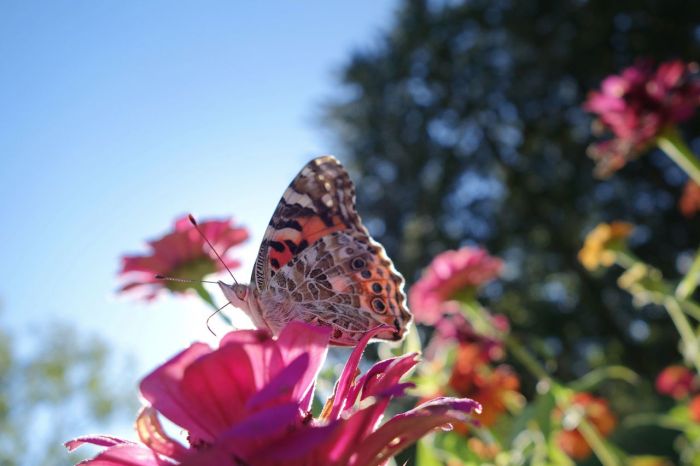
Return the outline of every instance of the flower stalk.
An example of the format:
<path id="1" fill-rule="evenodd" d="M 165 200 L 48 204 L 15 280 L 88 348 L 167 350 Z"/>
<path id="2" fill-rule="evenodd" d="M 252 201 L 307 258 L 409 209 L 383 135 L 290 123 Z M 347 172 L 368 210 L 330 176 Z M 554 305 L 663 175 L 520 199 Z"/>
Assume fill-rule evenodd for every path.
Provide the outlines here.
<path id="1" fill-rule="evenodd" d="M 679 299 L 684 300 L 691 296 L 694 291 L 695 290 L 700 279 L 700 249 L 699 249 L 688 271 L 677 287 L 675 294 Z"/>
<path id="2" fill-rule="evenodd" d="M 700 372 L 700 343 L 686 315 L 700 316 L 700 307 L 689 299 L 679 299 L 670 284 L 664 280 L 660 272 L 642 261 L 627 250 L 616 253 L 616 263 L 627 270 L 618 281 L 619 285 L 631 294 L 638 304 L 652 303 L 663 306 L 667 311 L 681 339 L 681 353 L 686 361 L 691 364 Z"/>
<path id="3" fill-rule="evenodd" d="M 474 320 L 475 328 L 483 328 L 487 325 L 489 334 L 497 334 L 503 339 L 510 354 L 524 366 L 541 383 L 546 384 L 555 395 L 556 404 L 560 409 L 565 410 L 571 406 L 572 401 L 570 396 L 561 396 L 569 391 L 566 387 L 554 379 L 545 368 L 518 340 L 496 328 L 487 316 L 487 310 L 474 300 L 462 303 L 462 308 L 466 317 Z M 579 421 L 578 428 L 596 456 L 604 466 L 617 466 L 621 464 L 616 455 L 612 452 L 595 427 L 583 416 Z"/>
<path id="4" fill-rule="evenodd" d="M 577 427 L 593 451 L 596 456 L 604 466 L 617 466 L 621 464 L 617 457 L 616 457 L 593 425 L 584 417 L 580 421 Z"/>
<path id="5" fill-rule="evenodd" d="M 689 323 L 678 302 L 675 298 L 669 296 L 664 301 L 664 305 L 676 328 L 681 338 L 681 351 L 686 361 L 694 365 L 695 369 L 700 373 L 700 352 L 698 346 L 698 339 Z"/>
<path id="6" fill-rule="evenodd" d="M 700 161 L 685 143 L 680 133 L 675 126 L 668 126 L 657 138 L 657 144 L 679 167 L 685 171 L 687 175 L 697 183 L 700 184 Z"/>

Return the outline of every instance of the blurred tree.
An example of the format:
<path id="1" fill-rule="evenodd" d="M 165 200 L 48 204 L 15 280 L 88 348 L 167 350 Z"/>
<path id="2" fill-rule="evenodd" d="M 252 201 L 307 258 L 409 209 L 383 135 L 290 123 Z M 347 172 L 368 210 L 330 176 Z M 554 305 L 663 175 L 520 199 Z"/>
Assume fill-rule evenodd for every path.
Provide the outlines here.
<path id="1" fill-rule="evenodd" d="M 679 215 L 676 205 L 685 175 L 658 151 L 643 157 L 605 181 L 593 178 L 593 162 L 584 154 L 591 139 L 590 118 L 580 107 L 588 90 L 598 86 L 603 78 L 642 57 L 694 59 L 700 56 L 700 3 L 677 1 L 540 0 L 524 2 L 506 0 L 439 1 L 405 0 L 397 12 L 393 26 L 373 48 L 354 53 L 341 74 L 346 91 L 327 107 L 328 120 L 350 169 L 357 175 L 358 208 L 373 234 L 383 242 L 410 284 L 435 253 L 467 243 L 485 244 L 491 252 L 506 259 L 508 268 L 502 281 L 486 288 L 486 300 L 495 311 L 508 314 L 521 338 L 550 357 L 558 376 L 568 380 L 602 364 L 625 363 L 651 380 L 662 366 L 679 357 L 676 348 L 677 335 L 663 310 L 656 308 L 634 309 L 629 296 L 615 285 L 619 269 L 594 277 L 580 266 L 576 256 L 586 232 L 600 221 L 622 218 L 640 225 L 630 243 L 642 258 L 660 267 L 669 278 L 678 278 L 683 261 L 698 245 L 700 225 Z M 623 409 L 639 409 L 643 394 L 633 399 L 619 399 Z M 687 135 L 700 135 L 700 116 L 687 129 Z"/>
<path id="2" fill-rule="evenodd" d="M 135 414 L 136 406 L 131 406 L 136 398 L 133 389 L 134 381 L 130 376 L 116 381 L 114 375 L 119 373 L 105 343 L 96 338 L 83 336 L 68 324 L 55 323 L 30 336 L 0 328 L 0 466 L 10 466 L 30 464 L 40 466 L 73 465 L 88 454 L 88 450 L 69 455 L 62 444 L 70 438 L 90 432 L 98 421 L 102 425 L 120 420 L 116 415 Z"/>

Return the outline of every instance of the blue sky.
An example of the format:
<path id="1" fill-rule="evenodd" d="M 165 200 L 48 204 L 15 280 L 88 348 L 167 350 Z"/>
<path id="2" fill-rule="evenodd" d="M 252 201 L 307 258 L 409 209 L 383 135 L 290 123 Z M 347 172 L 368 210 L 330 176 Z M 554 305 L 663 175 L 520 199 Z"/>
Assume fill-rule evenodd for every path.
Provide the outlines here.
<path id="1" fill-rule="evenodd" d="M 231 215 L 251 230 L 252 238 L 239 254 L 245 265 L 235 274 L 246 282 L 261 235 L 285 186 L 308 159 L 334 150 L 318 121 L 320 104 L 339 94 L 338 72 L 353 50 L 370 47 L 389 23 L 397 2 L 364 0 L 351 2 L 272 2 L 73 1 L 34 2 L 4 2 L 0 7 L 0 206 L 4 218 L 0 236 L 0 297 L 4 311 L 1 320 L 24 332 L 57 319 L 73 323 L 80 331 L 102 335 L 120 352 L 135 354 L 141 375 L 193 340 L 209 337 L 204 323 L 209 310 L 195 299 L 164 298 L 151 306 L 114 296 L 120 254 L 145 251 L 144 241 L 164 233 L 177 215 L 190 211 L 199 217 Z"/>

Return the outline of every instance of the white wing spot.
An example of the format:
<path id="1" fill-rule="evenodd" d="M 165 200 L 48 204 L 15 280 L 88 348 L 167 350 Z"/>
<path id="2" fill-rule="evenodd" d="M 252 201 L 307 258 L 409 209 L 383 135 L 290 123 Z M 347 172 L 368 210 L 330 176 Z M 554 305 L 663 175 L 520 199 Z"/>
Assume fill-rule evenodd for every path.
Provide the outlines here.
<path id="1" fill-rule="evenodd" d="M 332 197 L 330 194 L 324 194 L 326 195 L 322 196 L 322 201 L 328 208 L 332 208 L 334 204 Z"/>

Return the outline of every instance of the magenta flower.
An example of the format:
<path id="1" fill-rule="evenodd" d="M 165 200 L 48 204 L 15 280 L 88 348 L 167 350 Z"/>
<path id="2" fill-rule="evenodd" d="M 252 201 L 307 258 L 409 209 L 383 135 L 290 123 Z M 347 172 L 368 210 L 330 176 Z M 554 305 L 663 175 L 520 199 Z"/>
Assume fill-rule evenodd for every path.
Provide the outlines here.
<path id="1" fill-rule="evenodd" d="M 657 377 L 655 384 L 657 391 L 662 394 L 667 395 L 679 400 L 686 398 L 697 386 L 693 372 L 684 366 L 676 365 L 671 365 L 662 370 Z"/>
<path id="2" fill-rule="evenodd" d="M 141 384 L 142 397 L 151 404 L 137 418 L 137 430 L 141 444 L 105 436 L 80 437 L 65 444 L 71 450 L 86 443 L 107 447 L 94 458 L 81 463 L 87 466 L 187 465 L 208 466 L 244 465 L 257 466 L 289 465 L 293 466 L 330 465 L 366 466 L 379 465 L 433 429 L 451 422 L 467 420 L 470 412 L 480 412 L 480 404 L 468 399 L 441 398 L 394 417 L 379 426 L 390 399 L 402 395 L 411 384 L 400 382 L 401 377 L 417 363 L 417 354 L 411 354 L 379 362 L 360 378 L 356 378 L 361 355 L 370 338 L 384 329 L 380 327 L 369 332 L 352 353 L 330 398 L 318 420 L 312 417 L 310 409 L 316 377 L 325 359 L 330 330 L 292 321 L 275 340 L 265 331 L 233 331 L 226 336 L 216 351 L 201 343 L 194 344 L 146 377 Z M 158 418 L 159 413 L 187 432 L 187 446 L 173 439 L 163 428 Z"/>
<path id="3" fill-rule="evenodd" d="M 484 249 L 478 248 L 465 247 L 458 250 L 452 250 L 444 252 L 435 257 L 422 276 L 411 288 L 409 292 L 409 302 L 417 322 L 433 325 L 445 314 L 458 312 L 459 308 L 458 304 L 451 301 L 459 292 L 472 293 L 480 286 L 497 277 L 500 273 L 503 265 L 502 261 L 489 255 Z"/>
<path id="4" fill-rule="evenodd" d="M 145 299 L 153 299 L 160 290 L 167 289 L 173 292 L 182 293 L 189 289 L 197 289 L 195 284 L 179 282 L 158 280 L 154 276 L 158 274 L 183 279 L 200 280 L 205 276 L 225 269 L 223 264 L 218 260 L 213 252 L 193 226 L 186 215 L 175 221 L 174 230 L 158 239 L 148 242 L 152 252 L 148 255 L 126 256 L 122 257 L 122 268 L 119 274 L 127 281 L 118 291 L 123 292 L 139 288 L 144 294 Z M 226 253 L 233 247 L 245 241 L 248 237 L 248 231 L 242 227 L 235 227 L 230 219 L 205 221 L 198 224 L 200 229 L 221 255 L 228 269 L 237 268 L 240 264 L 237 260 L 227 257 Z"/>
<path id="5" fill-rule="evenodd" d="M 592 91 L 584 105 L 584 109 L 597 115 L 601 124 L 613 133 L 614 138 L 592 145 L 588 152 L 597 163 L 596 171 L 601 176 L 606 176 L 619 169 L 628 161 L 636 157 L 651 144 L 660 133 L 670 126 L 690 118 L 700 103 L 700 81 L 698 77 L 696 64 L 687 64 L 679 60 L 664 62 L 655 70 L 649 61 L 642 61 L 622 71 L 621 75 L 612 75 L 603 80 L 600 91 Z"/>

